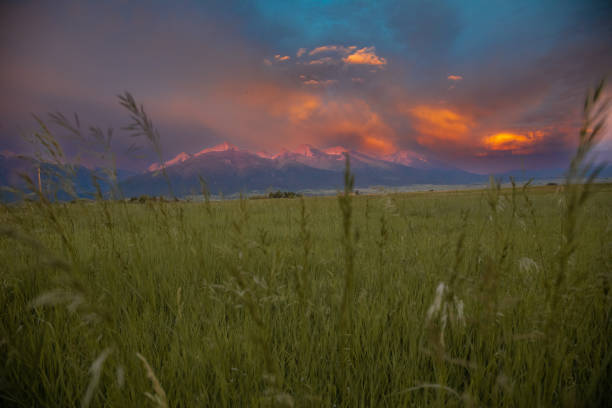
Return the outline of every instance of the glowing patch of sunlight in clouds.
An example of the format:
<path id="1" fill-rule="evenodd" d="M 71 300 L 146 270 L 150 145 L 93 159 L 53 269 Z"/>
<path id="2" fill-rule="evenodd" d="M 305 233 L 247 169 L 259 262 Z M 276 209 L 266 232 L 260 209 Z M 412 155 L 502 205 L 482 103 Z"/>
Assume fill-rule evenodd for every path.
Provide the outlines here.
<path id="1" fill-rule="evenodd" d="M 384 57 L 379 57 L 376 53 L 375 46 L 362 48 L 356 51 L 343 58 L 343 61 L 348 64 L 366 65 L 377 66 L 381 67 L 387 65 L 387 61 Z"/>
<path id="2" fill-rule="evenodd" d="M 512 151 L 513 154 L 528 154 L 532 153 L 535 146 L 545 136 L 543 131 L 528 131 L 523 134 L 519 133 L 506 132 L 502 132 L 490 135 L 483 139 L 483 145 L 488 149 L 494 151 Z"/>
<path id="3" fill-rule="evenodd" d="M 440 140 L 449 141 L 460 141 L 474 125 L 473 120 L 469 117 L 447 108 L 439 108 L 423 105 L 410 108 L 400 107 L 401 110 L 409 114 L 415 119 L 414 128 L 422 135 L 426 135 Z M 429 138 L 419 137 L 419 141 L 426 144 L 430 144 L 435 141 Z"/>

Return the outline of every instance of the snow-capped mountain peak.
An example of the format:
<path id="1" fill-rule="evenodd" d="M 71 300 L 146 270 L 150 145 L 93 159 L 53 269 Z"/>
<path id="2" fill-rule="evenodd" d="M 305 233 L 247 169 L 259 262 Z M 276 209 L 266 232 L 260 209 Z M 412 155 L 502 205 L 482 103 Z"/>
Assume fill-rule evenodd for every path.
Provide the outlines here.
<path id="1" fill-rule="evenodd" d="M 237 150 L 239 149 L 235 146 L 227 142 L 224 142 L 220 144 L 209 148 L 204 149 L 194 155 L 194 157 L 196 157 L 212 152 L 221 152 L 231 150 Z"/>

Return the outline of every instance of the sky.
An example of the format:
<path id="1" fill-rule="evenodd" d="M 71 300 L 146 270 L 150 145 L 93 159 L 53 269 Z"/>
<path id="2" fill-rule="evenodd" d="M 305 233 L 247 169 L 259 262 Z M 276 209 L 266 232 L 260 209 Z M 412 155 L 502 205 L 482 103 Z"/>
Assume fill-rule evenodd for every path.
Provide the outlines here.
<path id="1" fill-rule="evenodd" d="M 432 161 L 480 173 L 518 169 L 539 169 L 564 166 L 576 145 L 586 89 L 612 70 L 612 1 L 485 0 L 355 1 L 276 0 L 272 1 L 34 1 L 4 0 L 0 6 L 0 152 L 26 152 L 32 148 L 23 138 L 36 129 L 32 114 L 45 118 L 48 112 L 77 113 L 82 124 L 114 128 L 113 147 L 123 168 L 145 168 L 154 158 L 145 150 L 139 155 L 123 154 L 135 141 L 120 129 L 131 122 L 125 110 L 119 106 L 117 96 L 127 90 L 144 106 L 159 131 L 163 157 L 169 159 L 181 152 L 193 153 L 225 141 L 245 149 L 273 153 L 307 144 L 322 148 L 340 145 L 382 157 L 405 151 Z M 600 157 L 612 161 L 612 132 L 608 131 L 599 145 Z M 80 149 L 58 129 L 54 130 L 73 155 Z"/>

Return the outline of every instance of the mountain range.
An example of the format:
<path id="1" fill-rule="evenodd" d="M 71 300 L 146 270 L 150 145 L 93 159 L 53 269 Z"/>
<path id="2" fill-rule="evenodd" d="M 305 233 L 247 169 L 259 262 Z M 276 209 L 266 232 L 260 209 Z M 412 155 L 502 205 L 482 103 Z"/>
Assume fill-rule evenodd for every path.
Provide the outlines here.
<path id="1" fill-rule="evenodd" d="M 160 163 L 153 163 L 146 172 L 122 181 L 122 190 L 128 195 L 168 195 L 168 179 L 176 196 L 196 194 L 201 191 L 199 176 L 205 180 L 210 192 L 228 194 L 244 191 L 287 190 L 297 191 L 309 189 L 342 189 L 345 154 L 350 156 L 351 171 L 355 174 L 355 187 L 360 188 L 372 186 L 404 186 L 412 184 L 468 184 L 486 181 L 487 177 L 453 168 L 434 165 L 421 156 L 405 151 L 378 158 L 364 153 L 339 146 L 320 150 L 310 145 L 303 145 L 293 151 L 284 150 L 274 155 L 240 149 L 226 142 L 193 154 L 181 153 L 165 163 L 165 177 Z"/>
<path id="2" fill-rule="evenodd" d="M 400 151 L 391 155 L 378 157 L 339 146 L 323 149 L 319 149 L 309 145 L 303 145 L 292 151 L 284 150 L 277 154 L 244 150 L 226 142 L 191 154 L 184 152 L 165 162 L 165 172 L 160 163 L 153 163 L 144 172 L 138 173 L 119 169 L 117 173 L 120 189 L 125 197 L 146 195 L 153 196 L 183 196 L 202 193 L 200 178 L 205 180 L 209 192 L 214 195 L 259 192 L 271 190 L 297 191 L 342 189 L 346 154 L 350 157 L 351 170 L 355 177 L 355 189 L 377 186 L 393 187 L 408 186 L 416 184 L 449 185 L 481 184 L 487 182 L 488 176 L 468 172 L 429 160 L 413 152 Z M 20 159 L 17 155 L 0 155 L 0 186 L 16 186 L 23 189 L 26 185 L 18 173 L 27 174 L 36 182 L 36 167 L 43 168 L 43 185 L 61 185 L 58 180 L 64 178 L 69 179 L 79 197 L 94 197 L 96 189 L 91 177 L 95 174 L 103 193 L 109 193 L 110 187 L 103 169 L 92 169 L 82 166 L 72 166 L 69 170 L 50 163 L 40 163 Z M 519 181 L 531 178 L 548 179 L 563 177 L 564 169 L 546 169 L 544 170 L 514 171 L 495 175 L 506 180 L 512 175 Z M 612 167 L 608 166 L 602 173 L 600 177 L 612 177 Z M 58 198 L 68 199 L 72 196 L 65 191 L 59 191 Z M 11 202 L 16 196 L 8 194 L 8 198 Z"/>

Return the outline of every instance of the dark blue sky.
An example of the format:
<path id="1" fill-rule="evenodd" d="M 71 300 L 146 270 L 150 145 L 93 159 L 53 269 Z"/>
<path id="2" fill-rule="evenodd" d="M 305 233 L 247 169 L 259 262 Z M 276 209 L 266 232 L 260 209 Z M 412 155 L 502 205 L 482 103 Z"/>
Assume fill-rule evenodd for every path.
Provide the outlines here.
<path id="1" fill-rule="evenodd" d="M 483 172 L 523 167 L 550 167 L 564 164 L 577 138 L 581 105 L 587 86 L 612 71 L 612 2 L 601 1 L 282 1 L 155 2 L 125 1 L 96 2 L 34 1 L 5 1 L 0 8 L 0 151 L 22 152 L 30 148 L 19 137 L 35 128 L 30 113 L 78 112 L 86 122 L 119 128 L 129 120 L 117 103 L 116 95 L 128 89 L 147 108 L 159 129 L 166 158 L 182 152 L 194 152 L 225 140 L 244 148 L 273 152 L 307 143 L 320 147 L 342 145 L 382 156 L 403 150 L 470 170 Z M 116 132 L 115 149 L 120 152 L 133 141 Z M 599 150 L 609 157 L 612 142 L 608 133 Z M 136 167 L 147 165 L 150 158 L 139 161 L 122 159 L 122 165 Z"/>

